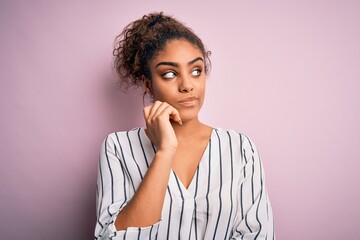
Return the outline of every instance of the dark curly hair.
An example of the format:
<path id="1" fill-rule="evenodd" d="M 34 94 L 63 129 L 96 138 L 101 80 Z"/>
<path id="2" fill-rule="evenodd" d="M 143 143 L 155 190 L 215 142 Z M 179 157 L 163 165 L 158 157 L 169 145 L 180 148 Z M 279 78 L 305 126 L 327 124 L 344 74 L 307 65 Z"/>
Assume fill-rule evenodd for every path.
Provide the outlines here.
<path id="1" fill-rule="evenodd" d="M 138 87 L 143 85 L 143 75 L 147 80 L 151 81 L 151 74 L 149 66 L 149 62 L 160 52 L 165 48 L 167 41 L 175 39 L 185 39 L 195 46 L 203 53 L 205 60 L 205 72 L 207 73 L 211 64 L 209 57 L 211 52 L 206 50 L 202 41 L 192 30 L 176 19 L 161 12 L 148 14 L 126 26 L 120 35 L 117 36 L 115 40 L 115 45 L 113 53 L 114 57 L 114 67 L 119 76 L 119 84 L 121 88 L 126 89 L 129 87 Z"/>

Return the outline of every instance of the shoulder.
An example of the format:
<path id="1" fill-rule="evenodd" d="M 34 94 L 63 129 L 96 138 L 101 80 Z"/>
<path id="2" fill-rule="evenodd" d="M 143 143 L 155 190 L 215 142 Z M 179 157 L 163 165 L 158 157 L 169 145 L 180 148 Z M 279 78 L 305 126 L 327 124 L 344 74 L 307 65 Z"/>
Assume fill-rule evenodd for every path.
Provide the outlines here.
<path id="1" fill-rule="evenodd" d="M 242 150 L 254 152 L 256 151 L 256 147 L 254 143 L 250 137 L 243 133 L 236 131 L 237 130 L 218 128 L 214 128 L 214 132 L 217 137 L 222 141 L 226 140 L 227 141 L 231 143 L 232 145 L 239 146 Z"/>
<path id="2" fill-rule="evenodd" d="M 246 135 L 243 134 L 237 131 L 230 129 L 225 129 L 217 127 L 213 128 L 213 130 L 214 134 L 220 138 L 227 138 L 231 140 L 235 140 L 238 139 L 240 140 L 244 138 L 247 138 Z"/>
<path id="3" fill-rule="evenodd" d="M 223 136 L 227 136 L 232 135 L 230 136 L 236 135 L 240 135 L 242 134 L 234 130 L 221 128 L 218 127 L 214 127 L 213 130 L 216 134 L 223 137 Z"/>
<path id="4" fill-rule="evenodd" d="M 143 129 L 139 127 L 138 128 L 134 128 L 130 130 L 126 131 L 120 131 L 112 132 L 107 135 L 104 140 L 104 144 L 110 144 L 121 145 L 121 142 L 125 141 L 123 140 L 131 141 L 131 139 L 138 136 Z"/>

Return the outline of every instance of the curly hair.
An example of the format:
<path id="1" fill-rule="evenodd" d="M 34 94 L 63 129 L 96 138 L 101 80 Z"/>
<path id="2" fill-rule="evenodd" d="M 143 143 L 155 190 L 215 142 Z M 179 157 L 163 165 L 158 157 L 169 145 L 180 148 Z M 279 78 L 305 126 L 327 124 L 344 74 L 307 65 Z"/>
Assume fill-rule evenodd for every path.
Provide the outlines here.
<path id="1" fill-rule="evenodd" d="M 115 39 L 115 45 L 113 53 L 114 57 L 114 66 L 116 71 L 119 76 L 119 84 L 121 88 L 126 89 L 129 87 L 138 87 L 143 85 L 143 75 L 147 80 L 151 81 L 151 74 L 149 66 L 150 61 L 160 52 L 165 48 L 167 42 L 174 39 L 184 39 L 188 41 L 200 50 L 204 56 L 205 60 L 205 72 L 207 73 L 211 64 L 209 56 L 210 56 L 211 52 L 206 50 L 204 45 L 200 38 L 189 28 L 179 21 L 171 16 L 166 15 L 162 12 L 158 13 L 151 13 L 127 25 L 121 33 Z"/>

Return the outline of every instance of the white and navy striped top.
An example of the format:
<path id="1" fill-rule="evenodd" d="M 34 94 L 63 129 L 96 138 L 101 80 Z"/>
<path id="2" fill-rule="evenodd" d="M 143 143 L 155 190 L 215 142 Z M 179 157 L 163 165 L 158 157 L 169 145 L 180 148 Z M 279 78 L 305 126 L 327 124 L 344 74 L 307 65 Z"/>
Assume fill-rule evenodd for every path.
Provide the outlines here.
<path id="1" fill-rule="evenodd" d="M 97 189 L 97 219 L 94 239 L 161 239 L 269 239 L 274 239 L 273 216 L 265 185 L 264 171 L 256 147 L 249 138 L 236 132 L 214 128 L 207 146 L 188 189 L 186 189 L 175 173 L 171 171 L 163 207 L 161 220 L 153 225 L 146 227 L 131 227 L 125 230 L 116 231 L 114 222 L 119 212 L 133 196 L 144 176 L 155 154 L 156 150 L 148 138 L 143 128 L 137 128 L 126 132 L 118 132 L 109 134 L 103 143 L 100 156 L 99 171 Z"/>

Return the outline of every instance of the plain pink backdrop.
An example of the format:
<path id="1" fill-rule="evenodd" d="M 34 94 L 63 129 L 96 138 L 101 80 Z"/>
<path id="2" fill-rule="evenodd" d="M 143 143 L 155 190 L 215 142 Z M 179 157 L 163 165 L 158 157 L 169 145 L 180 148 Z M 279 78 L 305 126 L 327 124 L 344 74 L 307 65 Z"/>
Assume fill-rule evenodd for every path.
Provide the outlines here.
<path id="1" fill-rule="evenodd" d="M 360 162 L 360 2 L 335 0 L 217 1 L 114 1 L 19 1 L 1 0 L 0 5 L 0 108 L 1 113 L 0 230 L 2 239 L 92 239 L 95 220 L 95 198 L 98 156 L 101 143 L 107 133 L 143 125 L 141 93 L 126 95 L 115 91 L 112 85 L 115 78 L 112 68 L 112 46 L 114 38 L 126 24 L 151 11 L 162 11 L 172 14 L 186 23 L 198 33 L 212 52 L 213 67 L 207 84 L 207 98 L 200 118 L 212 126 L 234 129 L 250 136 L 257 143 L 265 168 L 268 188 L 275 216 L 277 239 L 301 240 L 306 239 L 359 239 L 360 207 L 359 169 Z"/>

